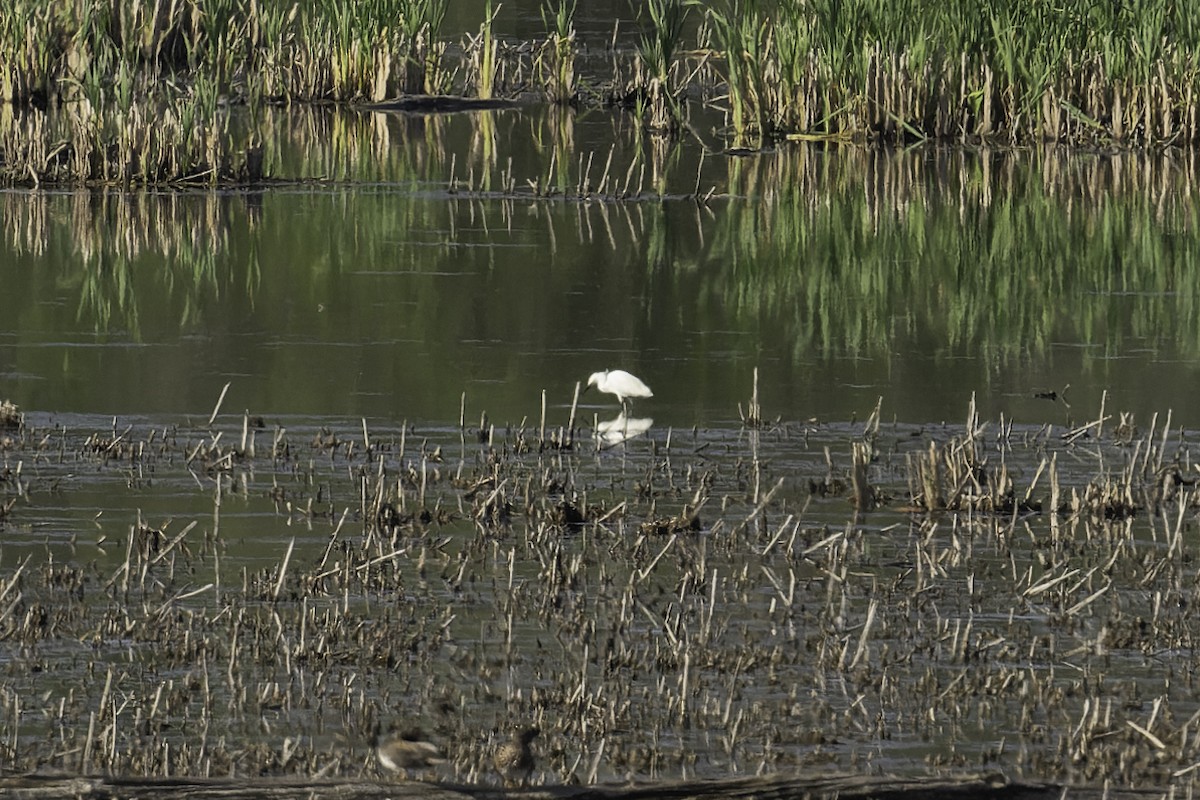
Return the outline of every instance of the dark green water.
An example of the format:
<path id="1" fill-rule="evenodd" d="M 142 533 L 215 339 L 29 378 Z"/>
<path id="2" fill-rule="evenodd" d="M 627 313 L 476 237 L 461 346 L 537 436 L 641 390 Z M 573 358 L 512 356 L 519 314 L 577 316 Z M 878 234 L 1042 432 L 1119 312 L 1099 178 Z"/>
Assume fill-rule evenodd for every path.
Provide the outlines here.
<path id="1" fill-rule="evenodd" d="M 4 235 L 0 258 L 0 385 L 4 396 L 28 409 L 109 414 L 207 414 L 226 381 L 232 406 L 253 412 L 456 422 L 463 391 L 470 411 L 513 423 L 539 412 L 542 389 L 554 414 L 562 418 L 578 381 L 597 368 L 622 367 L 639 374 L 654 390 L 653 416 L 674 426 L 725 425 L 749 396 L 756 365 L 765 412 L 787 418 L 861 418 L 882 396 L 886 416 L 919 422 L 958 418 L 973 392 L 984 415 L 1032 419 L 1046 413 L 1032 393 L 1069 386 L 1073 411 L 1093 415 L 1106 388 L 1110 407 L 1145 414 L 1173 408 L 1186 424 L 1200 356 L 1196 207 L 1187 187 L 1195 164 L 1175 154 L 1164 157 L 919 151 L 883 154 L 796 147 L 749 158 L 706 155 L 691 140 L 660 154 L 610 117 L 552 118 L 539 111 L 510 111 L 482 118 L 280 114 L 269 156 L 280 175 L 324 180 L 225 193 L 10 192 L 0 196 Z M 598 187 L 612 147 L 609 185 L 642 187 L 633 200 L 532 198 L 526 179 L 575 191 L 583 172 Z M 715 195 L 704 204 L 690 197 L 696 187 Z"/>

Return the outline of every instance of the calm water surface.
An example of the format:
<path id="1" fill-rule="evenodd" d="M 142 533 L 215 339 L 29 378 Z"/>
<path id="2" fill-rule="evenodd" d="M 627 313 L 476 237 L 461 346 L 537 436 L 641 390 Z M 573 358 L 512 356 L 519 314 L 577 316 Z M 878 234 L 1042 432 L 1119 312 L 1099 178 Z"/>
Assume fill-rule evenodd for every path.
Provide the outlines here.
<path id="1" fill-rule="evenodd" d="M 1093 415 L 1106 388 L 1111 408 L 1147 413 L 1172 407 L 1186 422 L 1200 354 L 1194 208 L 1178 156 L 1154 159 L 926 151 L 888 154 L 794 148 L 743 159 L 709 154 L 700 165 L 692 141 L 659 156 L 608 117 L 566 121 L 531 112 L 501 112 L 485 128 L 468 115 L 280 118 L 281 141 L 271 152 L 283 174 L 330 180 L 249 191 L 170 194 L 7 193 L 0 198 L 5 233 L 0 259 L 0 372 L 6 397 L 28 409 L 124 415 L 206 413 L 227 381 L 231 405 L 254 413 L 363 416 L 374 420 L 456 422 L 463 392 L 471 411 L 512 423 L 539 410 L 542 390 L 559 419 L 571 402 L 575 383 L 597 368 L 622 367 L 642 376 L 655 391 L 654 418 L 674 426 L 726 425 L 749 396 L 754 366 L 765 411 L 789 419 L 862 417 L 883 397 L 886 415 L 917 422 L 959 418 L 973 392 L 984 414 L 1034 421 L 1046 412 L 1031 394 L 1065 387 L 1073 411 Z M 559 184 L 572 193 L 591 158 L 591 185 L 597 185 L 612 148 L 610 174 L 643 190 L 634 200 L 530 198 L 525 180 L 543 179 L 550 156 L 569 166 Z M 697 186 L 716 195 L 704 204 L 687 197 Z M 586 397 L 587 411 L 602 410 L 598 398 Z M 550 141 L 565 124 L 571 140 Z"/>

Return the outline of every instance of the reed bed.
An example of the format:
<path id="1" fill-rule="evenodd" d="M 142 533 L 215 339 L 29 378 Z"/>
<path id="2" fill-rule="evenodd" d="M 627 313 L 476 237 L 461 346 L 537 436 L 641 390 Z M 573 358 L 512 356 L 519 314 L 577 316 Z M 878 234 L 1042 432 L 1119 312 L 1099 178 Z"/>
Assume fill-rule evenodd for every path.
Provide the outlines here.
<path id="1" fill-rule="evenodd" d="M 0 103 L 10 110 L 0 124 L 0 175 L 7 183 L 89 183 L 254 182 L 262 177 L 260 118 L 265 103 L 376 102 L 408 94 L 458 94 L 486 99 L 536 93 L 555 105 L 623 105 L 655 135 L 701 134 L 690 120 L 697 102 L 725 109 L 726 127 L 717 133 L 732 147 L 756 146 L 783 138 L 859 142 L 953 141 L 1159 147 L 1197 142 L 1197 84 L 1200 26 L 1190 5 L 1155 0 L 1084 9 L 1015 2 L 928 7 L 922 1 L 785 2 L 769 8 L 756 0 L 731 0 L 707 11 L 687 0 L 660 0 L 638 5 L 638 40 L 633 52 L 610 50 L 606 57 L 584 56 L 574 34 L 575 3 L 547 2 L 541 7 L 546 36 L 527 42 L 506 41 L 493 33 L 503 6 L 486 6 L 478 32 L 462 33 L 457 43 L 443 31 L 446 0 L 380 0 L 368 3 L 325 2 L 307 6 L 225 0 L 182 0 L 168 4 L 112 4 L 91 0 L 61 8 L 20 0 L 0 23 Z M 229 108 L 241 108 L 242 130 L 230 131 Z"/>
<path id="2" fill-rule="evenodd" d="M 553 103 L 564 104 L 574 102 L 578 95 L 578 78 L 575 65 L 576 32 L 574 24 L 574 15 L 577 4 L 576 0 L 544 0 L 542 8 L 542 18 L 549 34 L 537 61 L 537 71 L 548 100 Z"/>
<path id="3" fill-rule="evenodd" d="M 448 757 L 429 778 L 498 784 L 489 757 L 514 724 L 539 726 L 535 783 L 875 768 L 939 772 L 981 767 L 1045 779 L 1188 791 L 1194 781 L 1196 700 L 1187 677 L 1194 671 L 1193 560 L 1185 531 L 1198 509 L 1189 439 L 1166 412 L 1143 425 L 1103 407 L 1073 426 L 985 421 L 969 406 L 961 424 L 931 428 L 887 422 L 884 401 L 865 423 L 778 420 L 737 431 L 655 431 L 610 449 L 564 415 L 504 426 L 473 414 L 464 395 L 457 425 L 426 429 L 334 421 L 306 428 L 224 411 L 225 393 L 191 425 L 155 422 L 69 430 L 29 411 L 0 441 L 7 536 L 0 582 L 0 648 L 9 667 L 0 676 L 0 737 L 8 765 L 124 775 L 373 776 L 372 735 L 393 726 L 421 729 Z M 176 508 L 31 537 L 23 533 L 62 497 L 94 485 L 132 486 L 144 506 L 156 494 L 178 497 Z M 849 486 L 860 479 L 870 487 L 873 511 L 853 501 Z"/>
<path id="4" fill-rule="evenodd" d="M 726 64 L 731 125 L 737 137 L 761 141 L 777 136 L 861 141 L 986 140 L 1014 143 L 1049 141 L 1082 144 L 1157 146 L 1197 141 L 1196 85 L 1200 28 L 1194 8 L 1157 0 L 1102 7 L 1055 6 L 1022 2 L 991 3 L 975 2 L 935 7 L 923 2 L 787 2 L 772 10 L 754 0 L 734 0 L 714 14 Z"/>
<path id="5" fill-rule="evenodd" d="M 180 0 L 170 3 L 113 5 L 92 0 L 60 8 L 19 0 L 0 26 L 0 51 L 4 56 L 3 101 L 22 106 L 71 99 L 79 87 L 103 89 L 126 100 L 163 81 L 213 83 L 220 94 L 244 99 L 250 96 L 297 100 L 382 98 L 394 91 L 436 93 L 446 85 L 440 62 L 446 46 L 440 39 L 446 0 L 377 0 L 363 3 L 323 2 L 305 6 L 232 0 Z"/>
<path id="6" fill-rule="evenodd" d="M 60 8 L 20 0 L 0 24 L 0 101 L 13 108 L 0 127 L 0 171 L 7 182 L 154 184 L 183 182 L 254 183 L 263 176 L 257 123 L 266 101 L 380 100 L 400 92 L 438 93 L 448 86 L 449 77 L 440 64 L 447 45 L 438 38 L 445 11 L 445 0 L 400 0 L 366 3 L 327 2 L 305 7 L 234 0 L 188 0 L 167 4 L 110 4 L 93 0 Z M 246 106 L 242 129 L 230 130 L 229 106 Z"/>
<path id="7" fill-rule="evenodd" d="M 80 102 L 69 104 L 55 114 L 31 107 L 0 123 L 0 150 L 6 154 L 0 174 L 10 182 L 65 184 L 84 183 L 128 186 L 154 184 L 203 185 L 256 183 L 263 177 L 262 151 L 253 136 L 232 131 L 228 114 L 216 111 L 207 113 L 197 106 L 204 101 L 194 96 L 186 99 L 169 98 L 130 105 L 124 108 Z"/>

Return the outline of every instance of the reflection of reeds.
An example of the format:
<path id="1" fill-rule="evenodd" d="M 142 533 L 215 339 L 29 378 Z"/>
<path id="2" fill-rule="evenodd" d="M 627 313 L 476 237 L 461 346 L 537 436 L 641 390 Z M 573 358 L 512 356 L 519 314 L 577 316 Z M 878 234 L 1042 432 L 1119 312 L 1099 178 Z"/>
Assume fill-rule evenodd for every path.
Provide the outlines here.
<path id="1" fill-rule="evenodd" d="M 232 291 L 253 299 L 258 287 L 257 256 L 246 258 L 244 275 L 227 275 L 223 269 L 230 246 L 231 203 L 242 210 L 243 217 L 253 222 L 256 210 L 222 195 L 153 195 L 100 192 L 77 192 L 66 196 L 39 194 L 7 200 L 0 205 L 0 230 L 12 250 L 42 257 L 49 255 L 65 271 L 55 279 L 79 288 L 78 316 L 101 330 L 119 326 L 138 336 L 140 312 L 145 305 L 162 306 L 165 292 L 178 300 L 180 326 L 195 323 L 203 306 L 203 295 Z M 60 242 L 69 244 L 70 253 L 59 252 Z"/>
<path id="2" fill-rule="evenodd" d="M 555 107 L 525 115 L 501 113 L 480 117 L 342 113 L 311 107 L 268 108 L 263 119 L 265 158 L 293 162 L 301 175 L 425 188 L 460 183 L 450 212 L 437 203 L 393 203 L 353 228 L 373 234 L 336 245 L 357 252 L 364 263 L 387 260 L 392 247 L 418 231 L 454 229 L 457 214 L 487 215 L 485 225 L 502 227 L 516 200 L 552 227 L 544 240 L 560 254 L 598 245 L 678 277 L 688 296 L 718 298 L 734 323 L 757 329 L 768 323 L 802 360 L 850 351 L 885 358 L 899 338 L 938 342 L 944 354 L 984 352 L 1002 362 L 1046 353 L 1055 341 L 1089 341 L 1100 355 L 1136 337 L 1158 343 L 1163 331 L 1176 332 L 1169 345 L 1186 354 L 1200 353 L 1200 255 L 1189 245 L 1200 233 L 1194 198 L 1200 159 L 1176 149 L 1154 158 L 1130 154 L 1065 161 L 1049 150 L 1013 156 L 986 149 L 886 153 L 869 149 L 798 146 L 770 155 L 705 162 L 705 178 L 723 189 L 707 208 L 639 202 L 663 194 L 677 197 L 693 189 L 697 166 L 676 148 L 660 163 L 621 134 L 612 150 L 578 152 L 570 145 L 572 110 Z M 55 260 L 96 270 L 87 303 L 97 318 L 118 320 L 140 306 L 119 293 L 123 284 L 144 295 L 147 278 L 137 267 L 160 253 L 200 275 L 215 268 L 204 253 L 227 254 L 228 203 L 202 204 L 188 196 L 120 201 L 108 193 L 45 196 L 0 195 L 0 238 L 20 253 L 53 258 L 69 246 L 72 257 Z M 495 144 L 521 137 L 542 145 L 547 157 L 533 160 L 538 173 L 517 173 Z M 573 224 L 563 227 L 557 204 L 541 202 L 547 197 L 574 202 Z M 177 272 L 172 292 L 210 291 L 204 279 L 180 284 Z M 203 309 L 203 296 L 187 297 L 191 309 Z"/>
<path id="3" fill-rule="evenodd" d="M 946 354 L 988 352 L 1003 360 L 1046 351 L 1057 340 L 1096 342 L 1104 353 L 1128 338 L 1155 338 L 1167 330 L 1181 333 L 1170 345 L 1200 354 L 1200 311 L 1191 299 L 1200 296 L 1200 258 L 1192 248 L 1179 248 L 1162 231 L 1187 232 L 1189 240 L 1200 234 L 1200 221 L 1190 197 L 1198 166 L 1195 159 L 1119 156 L 1066 167 L 1049 151 L 1033 159 L 1009 157 L 989 151 L 896 155 L 849 148 L 833 158 L 813 148 L 758 161 L 741 159 L 731 180 L 730 194 L 755 198 L 752 203 L 730 203 L 708 256 L 721 266 L 704 292 L 726 297 L 740 319 L 778 319 L 799 357 L 848 351 L 886 357 L 900 336 L 940 342 Z"/>

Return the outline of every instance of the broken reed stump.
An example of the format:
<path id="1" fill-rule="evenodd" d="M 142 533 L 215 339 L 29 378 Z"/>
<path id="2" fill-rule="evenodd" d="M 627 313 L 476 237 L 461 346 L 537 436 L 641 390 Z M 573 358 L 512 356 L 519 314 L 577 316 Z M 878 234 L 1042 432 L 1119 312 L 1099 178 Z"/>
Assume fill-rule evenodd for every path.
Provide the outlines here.
<path id="1" fill-rule="evenodd" d="M 922 494 L 922 504 L 926 510 L 931 511 L 946 508 L 946 501 L 941 491 L 941 454 L 936 444 L 931 441 L 926 458 L 918 456 Z"/>
<path id="2" fill-rule="evenodd" d="M 752 428 L 758 428 L 763 426 L 762 412 L 758 397 L 758 368 L 754 366 L 753 373 L 753 382 L 752 395 L 744 412 L 739 401 L 738 405 L 738 409 L 743 425 Z"/>
<path id="3" fill-rule="evenodd" d="M 875 507 L 875 493 L 868 480 L 868 470 L 872 456 L 872 449 L 866 442 L 854 442 L 852 446 L 852 460 L 853 466 L 851 475 L 853 492 L 853 501 L 856 508 L 861 511 L 869 511 Z"/>
<path id="4" fill-rule="evenodd" d="M 1162 797 L 1162 790 L 1124 790 L 1107 787 L 1066 787 L 1057 784 L 1011 783 L 1000 773 L 971 774 L 937 777 L 900 777 L 827 774 L 804 775 L 778 774 L 770 776 L 620 785 L 604 784 L 585 786 L 555 785 L 509 790 L 493 786 L 298 778 L 153 778 L 89 777 L 37 773 L 18 776 L 0 776 L 0 796 L 25 799 L 73 797 L 79 800 L 123 798 L 130 800 L 157 800 L 168 795 L 180 800 L 282 800 L 294 798 L 349 800 L 516 800 L 775 800 L 816 800 L 820 798 L 907 798 L 927 800 L 956 800 L 963 798 L 1006 800 L 1056 800 L 1064 795 L 1075 799 Z"/>
<path id="5" fill-rule="evenodd" d="M 0 401 L 0 430 L 17 430 L 22 427 L 24 420 L 24 416 L 17 405 L 8 400 Z"/>

